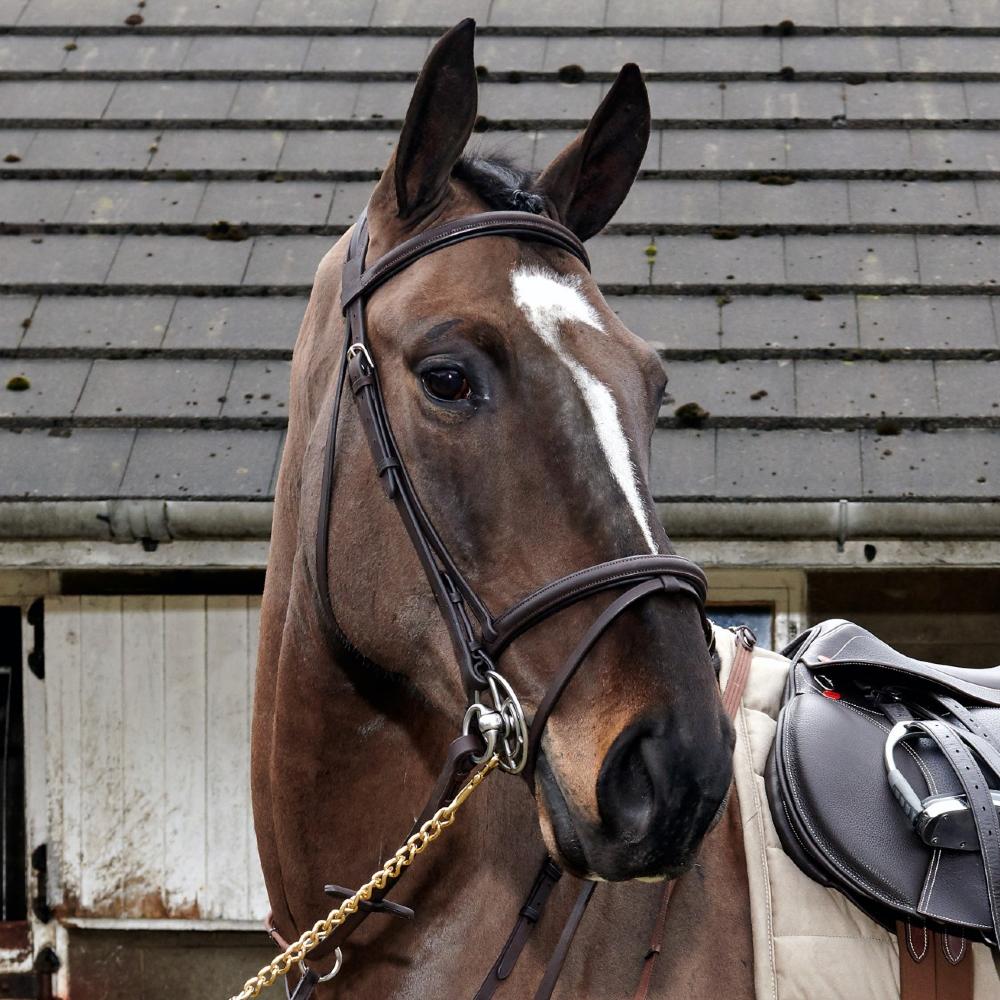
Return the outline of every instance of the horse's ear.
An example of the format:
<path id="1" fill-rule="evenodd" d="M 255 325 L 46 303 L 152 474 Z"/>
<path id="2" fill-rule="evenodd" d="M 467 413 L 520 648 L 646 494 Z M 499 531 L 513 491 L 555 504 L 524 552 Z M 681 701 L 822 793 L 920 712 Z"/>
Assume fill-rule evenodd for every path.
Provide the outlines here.
<path id="1" fill-rule="evenodd" d="M 379 185 L 381 189 L 391 183 L 395 201 L 396 214 L 401 218 L 419 217 L 428 213 L 437 205 L 446 190 L 452 169 L 465 147 L 472 132 L 477 112 L 477 79 L 473 53 L 476 21 L 467 17 L 440 38 L 429 54 L 416 82 L 395 153 Z"/>
<path id="2" fill-rule="evenodd" d="M 650 107 L 645 83 L 637 66 L 630 62 L 623 67 L 584 132 L 560 153 L 535 181 L 534 189 L 546 197 L 560 220 L 585 241 L 601 230 L 616 212 L 633 184 L 646 150 L 650 132 Z"/>

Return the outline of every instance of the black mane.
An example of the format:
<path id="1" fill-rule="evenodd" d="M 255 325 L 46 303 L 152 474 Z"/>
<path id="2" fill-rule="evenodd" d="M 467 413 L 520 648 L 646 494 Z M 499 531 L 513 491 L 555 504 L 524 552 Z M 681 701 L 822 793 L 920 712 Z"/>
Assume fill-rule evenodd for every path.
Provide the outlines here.
<path id="1" fill-rule="evenodd" d="M 544 198 L 531 190 L 536 175 L 515 165 L 505 158 L 497 154 L 484 155 L 466 154 L 459 159 L 452 171 L 454 177 L 470 185 L 492 210 L 513 210 L 542 214 L 546 208 Z"/>

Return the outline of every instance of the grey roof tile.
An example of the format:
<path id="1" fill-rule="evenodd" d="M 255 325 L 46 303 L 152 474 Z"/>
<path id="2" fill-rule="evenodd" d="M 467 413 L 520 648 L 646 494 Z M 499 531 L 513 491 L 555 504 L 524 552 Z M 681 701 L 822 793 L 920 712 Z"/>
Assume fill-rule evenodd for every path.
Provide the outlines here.
<path id="1" fill-rule="evenodd" d="M 776 38 L 764 38 L 749 36 L 730 37 L 718 36 L 684 36 L 664 38 L 661 68 L 669 72 L 704 72 L 707 67 L 716 72 L 777 72 L 781 67 L 781 42 Z M 645 64 L 641 63 L 642 68 L 647 68 Z"/>
<path id="2" fill-rule="evenodd" d="M 42 429 L 29 429 L 18 431 L 0 429 L 0 450 L 4 457 L 4 473 L 0 480 L 0 498 L 11 499 L 34 497 L 59 499 L 92 497 L 99 498 L 114 497 L 117 493 L 136 432 L 131 429 L 81 429 L 49 431 Z"/>
<path id="3" fill-rule="evenodd" d="M 716 120 L 722 118 L 723 92 L 717 83 L 705 82 L 672 82 L 652 81 L 647 84 L 653 119 L 704 120 Z M 592 107 L 587 116 L 593 111 Z"/>
<path id="4" fill-rule="evenodd" d="M 452 0 L 378 0 L 371 15 L 371 24 L 377 26 L 410 26 L 431 24 L 441 26 L 451 26 L 460 15 Z M 481 24 L 486 23 L 490 7 L 490 0 L 470 0 L 461 5 L 461 16 L 473 17 Z"/>
<path id="5" fill-rule="evenodd" d="M 101 296 L 97 297 L 48 295 L 41 297 L 22 345 L 26 348 L 57 348 L 90 351 L 105 349 L 156 349 L 162 341 L 174 306 L 173 296 Z"/>
<path id="6" fill-rule="evenodd" d="M 150 429 L 139 429 L 120 489 L 121 496 L 140 497 L 183 497 L 191 499 L 211 497 L 266 498 L 282 434 L 276 430 L 218 431 L 194 429 Z"/>
<path id="7" fill-rule="evenodd" d="M 0 183 L 0 222 L 10 224 L 35 224 L 43 222 L 60 222 L 72 198 L 76 185 L 76 181 L 27 181 L 7 179 Z"/>
<path id="8" fill-rule="evenodd" d="M 790 360 L 782 360 L 718 362 L 708 361 L 667 361 L 666 366 L 669 380 L 663 413 L 670 417 L 678 407 L 695 402 L 715 417 L 729 417 L 733 416 L 753 418 L 795 415 L 795 368 Z"/>
<path id="9" fill-rule="evenodd" d="M 349 119 L 353 116 L 361 84 L 348 82 L 302 81 L 278 81 L 274 82 L 245 82 L 240 84 L 238 93 L 229 113 L 231 120 L 285 119 L 290 120 Z"/>
<path id="10" fill-rule="evenodd" d="M 812 499 L 851 497 L 861 495 L 861 472 L 857 431 L 822 431 L 811 428 L 806 430 L 775 430 L 765 431 L 720 429 L 717 433 L 716 459 L 717 463 L 716 497 L 757 497 L 765 499 L 783 497 Z"/>
<path id="11" fill-rule="evenodd" d="M 635 184 L 615 217 L 615 223 L 715 223 L 720 219 L 719 196 L 719 186 L 717 182 L 682 181 L 646 181 Z"/>
<path id="12" fill-rule="evenodd" d="M 493 0 L 489 10 L 489 25 L 542 26 L 563 25 L 600 27 L 604 23 L 606 0 L 576 0 L 571 5 L 560 0 Z"/>
<path id="13" fill-rule="evenodd" d="M 269 26 L 363 26 L 369 24 L 376 0 L 338 0 L 335 5 L 326 0 L 261 0 L 253 18 L 255 24 Z"/>
<path id="14" fill-rule="evenodd" d="M 913 152 L 913 164 L 916 169 L 935 170 L 977 170 L 1000 171 L 1000 132 L 984 131 L 934 130 L 921 129 L 910 131 L 910 140 Z"/>
<path id="15" fill-rule="evenodd" d="M 896 360 L 890 362 L 801 360 L 796 363 L 797 411 L 800 416 L 821 417 L 878 417 L 883 415 L 907 417 L 932 417 L 938 415 L 933 362 Z"/>
<path id="16" fill-rule="evenodd" d="M 176 417 L 193 419 L 214 417 L 220 415 L 234 363 L 229 360 L 107 360 L 97 359 L 74 413 L 77 417 L 114 419 L 119 417 L 152 418 Z"/>
<path id="17" fill-rule="evenodd" d="M 712 430 L 659 430 L 653 435 L 650 476 L 652 491 L 655 499 L 660 500 L 670 497 L 680 497 L 715 496 L 717 491 L 715 465 L 716 432 Z"/>
<path id="18" fill-rule="evenodd" d="M 128 235 L 124 237 L 107 279 L 109 284 L 131 285 L 136 284 L 220 286 L 232 286 L 240 284 L 252 246 L 251 240 L 241 242 L 211 241 L 201 237 L 169 237 Z"/>
<path id="19" fill-rule="evenodd" d="M 952 0 L 955 25 L 983 27 L 996 27 L 1000 22 L 1000 0 Z"/>
<path id="20" fill-rule="evenodd" d="M 5 359 L 0 361 L 0 417 L 60 417 L 71 413 L 80 395 L 91 367 L 90 360 L 69 360 Z M 10 381 L 18 376 L 28 380 L 29 386 L 21 391 L 11 391 Z"/>
<path id="21" fill-rule="evenodd" d="M 479 113 L 491 119 L 589 119 L 600 103 L 602 92 L 601 84 L 584 82 L 578 84 L 529 82 L 516 84 L 494 83 L 480 86 L 479 101 Z M 370 116 L 371 110 L 382 110 L 384 106 L 394 109 L 395 115 L 401 117 L 407 106 L 412 87 L 408 84 L 399 91 L 394 103 L 382 104 L 376 101 L 365 102 L 368 95 L 375 95 L 375 88 L 395 86 L 390 84 L 363 84 L 358 109 L 358 117 Z M 656 113 L 655 95 L 650 87 L 650 99 Z M 392 112 L 384 111 L 387 118 Z"/>
<path id="22" fill-rule="evenodd" d="M 183 61 L 183 68 L 187 70 L 244 70 L 251 67 L 255 70 L 294 71 L 303 69 L 311 40 L 306 36 L 211 36 L 194 37 Z"/>
<path id="23" fill-rule="evenodd" d="M 864 347 L 881 349 L 992 348 L 999 346 L 989 299 L 984 297 L 968 295 L 952 296 L 875 296 L 859 295 L 857 301 L 861 341 Z"/>
<path id="24" fill-rule="evenodd" d="M 254 242 L 253 253 L 246 268 L 245 283 L 252 285 L 292 285 L 311 284 L 320 261 L 336 240 L 328 236 L 307 236 L 273 237 L 260 236 Z"/>
<path id="25" fill-rule="evenodd" d="M 272 296 L 265 298 L 243 298 L 179 297 L 172 313 L 163 346 L 172 350 L 230 350 L 235 352 L 250 350 L 291 350 L 298 332 L 306 306 L 305 300 L 297 297 Z"/>
<path id="26" fill-rule="evenodd" d="M 0 133 L 0 159 L 5 170 L 24 169 L 23 164 L 28 151 L 37 133 L 32 129 L 2 129 Z"/>
<path id="27" fill-rule="evenodd" d="M 782 38 L 781 45 L 783 64 L 791 67 L 800 72 L 889 72 L 901 69 L 897 38 L 875 36 L 857 37 L 801 36 Z"/>
<path id="28" fill-rule="evenodd" d="M 0 25 L 7 26 L 11 26 L 15 24 L 23 11 L 29 0 L 0 0 Z"/>
<path id="29" fill-rule="evenodd" d="M 866 129 L 860 130 L 841 130 L 834 135 L 828 130 L 788 130 L 785 134 L 787 149 L 787 166 L 794 170 L 839 169 L 844 170 L 870 170 L 905 169 L 912 165 L 908 133 L 902 130 Z"/>
<path id="30" fill-rule="evenodd" d="M 828 119 L 844 113 L 843 85 L 839 83 L 813 82 L 782 82 L 744 82 L 728 83 L 723 94 L 723 118 L 730 120 L 757 119 Z"/>
<path id="31" fill-rule="evenodd" d="M 935 362 L 938 397 L 942 413 L 964 417 L 1000 417 L 1000 361 L 943 360 Z"/>
<path id="32" fill-rule="evenodd" d="M 117 85 L 113 82 L 93 81 L 0 81 L 0 118 L 13 119 L 99 119 L 111 99 Z"/>
<path id="33" fill-rule="evenodd" d="M 1000 53 L 990 37 L 919 37 L 899 37 L 898 42 L 903 69 L 908 71 L 927 72 L 944 72 L 963 73 L 974 67 L 977 72 L 1000 71 Z"/>
<path id="34" fill-rule="evenodd" d="M 85 181 L 78 185 L 62 217 L 62 222 L 71 223 L 181 224 L 194 221 L 197 210 L 205 189 L 204 182 L 194 183 L 159 180 L 155 181 Z"/>
<path id="35" fill-rule="evenodd" d="M 121 238 L 117 236 L 77 236 L 48 235 L 44 236 L 0 236 L 0 283 L 60 284 L 65 283 L 101 283 L 107 275 Z"/>
<path id="36" fill-rule="evenodd" d="M 686 170 L 779 169 L 785 164 L 785 140 L 782 130 L 752 129 L 733 131 L 723 131 L 715 129 L 685 130 L 671 130 L 661 132 L 660 161 L 661 169 Z"/>
<path id="37" fill-rule="evenodd" d="M 625 62 L 636 62 L 644 71 L 655 71 L 663 68 L 672 69 L 677 67 L 663 65 L 664 38 L 638 36 L 583 38 L 575 36 L 549 38 L 542 48 L 545 71 L 556 72 L 566 66 L 579 66 L 589 72 L 617 72 Z M 481 52 L 477 41 L 477 62 L 496 70 Z M 517 62 L 511 64 L 509 68 L 525 69 L 534 67 L 522 66 L 516 48 L 511 48 Z M 503 39 L 510 46 L 512 42 L 516 45 L 521 39 Z M 534 50 L 528 51 L 529 59 Z M 545 40 L 537 39 L 531 41 L 540 42 Z"/>
<path id="38" fill-rule="evenodd" d="M 722 0 L 687 0 L 682 4 L 665 4 L 660 0 L 615 0 L 608 5 L 605 24 L 612 27 L 629 27 L 641 25 L 653 27 L 719 27 L 721 23 Z"/>
<path id="39" fill-rule="evenodd" d="M 879 81 L 845 87 L 846 113 L 849 119 L 963 120 L 969 116 L 962 83 L 942 82 L 901 82 Z"/>
<path id="40" fill-rule="evenodd" d="M 3 296 L 0 300 L 0 350 L 13 351 L 20 343 L 27 330 L 32 322 L 32 317 L 37 301 L 36 296 Z"/>
<path id="41" fill-rule="evenodd" d="M 872 431 L 862 432 L 861 443 L 865 497 L 962 497 L 995 499 L 1000 492 L 1000 434 L 990 430 L 954 429 L 931 434 L 915 431 L 884 438 Z"/>
<path id="42" fill-rule="evenodd" d="M 54 72 L 60 69 L 67 57 L 64 40 L 48 36 L 37 37 L 7 36 L 0 38 L 0 64 L 5 72 L 28 71 Z"/>
<path id="43" fill-rule="evenodd" d="M 857 222 L 887 224 L 942 224 L 961 225 L 978 222 L 981 215 L 973 182 L 963 181 L 950 182 L 868 181 L 854 180 L 850 182 L 851 221 Z"/>
<path id="44" fill-rule="evenodd" d="M 419 69 L 430 47 L 431 39 L 422 37 L 395 37 L 387 39 L 362 35 L 346 35 L 342 36 L 316 36 L 311 39 L 303 68 L 310 71 L 369 71 L 376 65 L 387 71 L 411 71 Z M 476 50 L 477 61 L 482 62 L 483 56 L 482 47 L 477 43 Z M 530 47 L 533 40 L 525 39 Z"/>
<path id="45" fill-rule="evenodd" d="M 28 169 L 49 169 L 54 163 L 62 170 L 144 169 L 152 156 L 150 149 L 156 142 L 156 132 L 144 130 L 107 131 L 92 129 L 80 129 L 64 130 L 40 129 L 35 135 L 19 166 Z"/>
<path id="46" fill-rule="evenodd" d="M 601 282 L 640 285 L 650 284 L 705 283 L 717 284 L 751 282 L 768 283 L 782 282 L 784 278 L 781 240 L 776 238 L 742 239 L 719 241 L 701 236 L 669 236 L 656 238 L 657 255 L 651 269 L 646 250 L 650 243 L 649 237 L 599 237 L 590 245 L 595 277 Z"/>
<path id="47" fill-rule="evenodd" d="M 1000 101 L 1000 84 L 981 82 L 967 82 L 963 85 L 968 107 L 968 116 L 974 119 L 996 119 L 998 115 L 998 101 Z"/>
<path id="48" fill-rule="evenodd" d="M 61 26 L 120 25 L 128 15 L 135 12 L 133 3 L 128 0 L 30 0 L 17 22 L 19 26 L 52 25 Z"/>
<path id="49" fill-rule="evenodd" d="M 257 170 L 273 170 L 277 165 L 286 141 L 286 133 L 282 131 L 264 130 L 229 131 L 222 133 L 216 130 L 171 130 L 166 131 L 155 144 L 156 148 L 150 164 L 153 169 L 168 170 L 250 169 Z"/>
<path id="50" fill-rule="evenodd" d="M 722 334 L 721 345 L 725 348 L 742 349 L 777 348 L 796 349 L 850 348 L 858 346 L 858 329 L 854 297 L 850 296 L 822 296 L 817 302 L 800 297 L 735 297 L 721 309 Z"/>
<path id="51" fill-rule="evenodd" d="M 163 82 L 141 81 L 124 81 L 119 83 L 104 115 L 107 120 L 185 119 L 225 119 L 238 89 L 235 82 L 213 81 L 173 81 Z"/>
<path id="52" fill-rule="evenodd" d="M 250 24 L 260 0 L 219 0 L 211 4 L 198 0 L 159 0 L 143 9 L 143 16 L 149 26 L 166 25 L 243 25 Z"/>
<path id="53" fill-rule="evenodd" d="M 791 20 L 800 25 L 833 26 L 837 24 L 837 0 L 784 0 L 763 4 L 756 0 L 723 0 L 722 25 L 727 26 L 743 26 L 774 25 L 786 20 Z"/>
<path id="54" fill-rule="evenodd" d="M 721 204 L 721 223 L 726 224 L 750 224 L 763 222 L 781 225 L 793 225 L 807 223 L 828 225 L 845 224 L 849 221 L 847 181 L 815 181 L 776 186 L 744 181 L 723 181 L 720 186 Z"/>
<path id="55" fill-rule="evenodd" d="M 839 22 L 841 26 L 909 25 L 926 27 L 931 26 L 949 25 L 953 23 L 952 7 L 948 0 L 882 0 L 878 5 L 873 5 L 866 0 L 838 0 Z"/>
<path id="56" fill-rule="evenodd" d="M 192 44 L 192 38 L 181 36 L 115 36 L 81 35 L 74 39 L 75 48 L 65 55 L 65 69 L 76 71 L 175 71 L 181 69 L 185 56 Z M 52 39 L 58 42 L 62 49 L 62 39 Z"/>
<path id="57" fill-rule="evenodd" d="M 336 164 L 338 169 L 345 171 L 379 171 L 386 165 L 396 144 L 397 133 L 372 130 L 353 132 L 335 132 L 297 131 L 289 133 L 283 150 L 280 155 L 279 167 L 283 170 L 309 170 L 324 169 L 330 164 Z"/>
<path id="58" fill-rule="evenodd" d="M 204 223 L 212 223 L 219 220 L 252 222 L 256 224 L 320 224 L 326 220 L 332 199 L 334 186 L 328 182 L 237 182 L 216 181 L 208 183 L 195 220 Z M 371 183 L 364 185 L 370 191 Z"/>
<path id="59" fill-rule="evenodd" d="M 654 296 L 631 295 L 608 297 L 608 303 L 629 329 L 660 349 L 716 349 L 719 345 L 719 309 L 714 298 L 681 296 Z"/>
<path id="60" fill-rule="evenodd" d="M 926 284 L 976 285 L 989 286 L 996 285 L 1000 274 L 998 267 L 1000 247 L 1000 236 L 918 236 L 917 241 L 921 278 Z"/>
<path id="61" fill-rule="evenodd" d="M 287 416 L 290 364 L 282 361 L 253 361 L 246 360 L 236 362 L 222 411 L 223 417 L 280 417 Z"/>
<path id="62" fill-rule="evenodd" d="M 372 190 L 372 184 L 369 180 L 362 182 L 341 182 L 337 184 L 334 191 L 328 216 L 329 223 L 339 225 L 352 224 L 367 204 Z"/>
<path id="63" fill-rule="evenodd" d="M 914 237 L 891 235 L 788 236 L 784 239 L 788 281 L 797 283 L 822 285 L 827 283 L 859 285 L 872 284 L 912 284 L 919 280 Z"/>

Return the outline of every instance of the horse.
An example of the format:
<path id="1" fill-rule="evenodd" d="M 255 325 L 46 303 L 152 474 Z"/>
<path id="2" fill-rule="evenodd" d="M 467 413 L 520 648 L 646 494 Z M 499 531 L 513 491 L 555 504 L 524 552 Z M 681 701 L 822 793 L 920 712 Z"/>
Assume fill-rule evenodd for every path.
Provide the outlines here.
<path id="1" fill-rule="evenodd" d="M 498 996 L 532 997 L 585 884 L 604 883 L 581 920 L 553 996 L 581 998 L 633 997 L 661 909 L 662 882 L 678 877 L 648 995 L 753 997 L 749 903 L 738 805 L 730 792 L 734 732 L 723 708 L 700 605 L 687 588 L 663 585 L 609 619 L 544 720 L 530 783 L 496 774 L 468 802 L 445 839 L 416 862 L 393 898 L 416 909 L 415 923 L 374 912 L 342 945 L 343 968 L 317 996 L 472 997 L 488 974 L 547 855 L 565 872 Z M 293 355 L 288 431 L 277 485 L 262 614 L 252 733 L 252 797 L 256 833 L 276 937 L 291 941 L 330 909 L 327 882 L 357 888 L 400 844 L 423 805 L 466 712 L 467 693 L 437 595 L 371 460 L 363 418 L 338 392 L 346 335 L 341 281 L 360 222 L 321 261 Z M 650 442 L 667 380 L 655 351 L 617 319 L 567 236 L 560 245 L 498 233 L 437 248 L 380 285 L 360 307 L 394 442 L 427 518 L 485 608 L 502 609 L 552 580 L 616 560 L 670 558 L 671 544 L 655 513 L 649 484 Z M 419 74 L 395 151 L 371 195 L 366 218 L 369 261 L 476 213 L 512 211 L 548 220 L 582 242 L 602 230 L 622 202 L 639 170 L 651 127 L 648 96 L 637 66 L 625 65 L 584 131 L 538 174 L 465 150 L 477 119 L 474 22 L 466 19 L 438 40 Z M 511 642 L 497 668 L 529 716 L 537 714 L 560 665 L 609 604 L 607 592 L 587 594 Z M 340 965 L 341 956 L 322 944 L 307 959 L 316 976 Z M 329 447 L 335 449 L 332 474 L 324 474 Z"/>

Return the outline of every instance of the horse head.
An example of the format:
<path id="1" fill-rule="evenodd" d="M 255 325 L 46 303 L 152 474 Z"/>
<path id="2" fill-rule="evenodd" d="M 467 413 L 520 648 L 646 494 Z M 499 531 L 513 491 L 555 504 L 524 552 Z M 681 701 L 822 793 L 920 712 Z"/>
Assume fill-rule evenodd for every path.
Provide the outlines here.
<path id="1" fill-rule="evenodd" d="M 396 444 L 419 501 L 458 568 L 486 607 L 497 613 L 552 579 L 624 556 L 673 552 L 649 491 L 650 443 L 667 380 L 654 349 L 622 325 L 581 260 L 555 246 L 499 235 L 438 248 L 382 284 L 364 304 L 367 335 Z M 631 606 L 600 635 L 546 721 L 533 782 L 542 834 L 553 857 L 578 875 L 607 880 L 671 877 L 686 869 L 720 809 L 731 780 L 732 728 L 722 709 L 699 605 L 687 592 L 663 588 Z M 454 649 L 417 556 L 376 474 L 357 412 L 346 397 L 335 431 L 336 461 L 332 483 L 320 483 L 336 364 L 340 287 L 348 236 L 322 262 L 293 366 L 292 429 L 305 427 L 301 451 L 286 455 L 279 490 L 301 490 L 300 552 L 334 614 L 338 638 L 353 654 L 345 675 L 352 690 L 417 747 L 457 730 L 467 706 Z M 441 224 L 483 211 L 511 209 L 554 218 L 583 241 L 601 231 L 623 201 L 639 169 L 650 131 L 649 99 L 637 66 L 625 65 L 585 130 L 537 175 L 464 150 L 477 121 L 477 79 L 473 56 L 474 23 L 465 20 L 437 42 L 420 73 L 394 153 L 367 206 L 368 261 Z M 531 718 L 563 660 L 610 600 L 601 592 L 574 603 L 511 642 L 497 665 Z M 329 503 L 328 538 L 315 556 L 311 511 Z M 371 719 L 358 719 L 350 740 L 377 739 Z"/>

